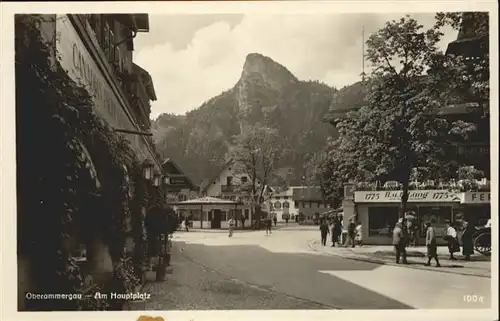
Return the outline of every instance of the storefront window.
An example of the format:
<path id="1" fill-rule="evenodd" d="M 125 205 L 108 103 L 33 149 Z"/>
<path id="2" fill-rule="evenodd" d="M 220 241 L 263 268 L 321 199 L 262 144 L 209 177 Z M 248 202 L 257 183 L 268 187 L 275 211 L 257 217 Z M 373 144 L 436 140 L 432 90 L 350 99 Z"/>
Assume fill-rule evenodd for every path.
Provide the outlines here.
<path id="1" fill-rule="evenodd" d="M 458 209 L 454 211 L 456 216 L 457 213 L 462 213 L 464 218 L 470 225 L 479 227 L 483 227 L 486 223 L 491 217 L 491 204 L 482 204 L 480 205 L 467 205 L 462 208 Z"/>
<path id="2" fill-rule="evenodd" d="M 446 221 L 451 221 L 452 217 L 452 210 L 451 206 L 438 206 L 434 207 L 428 206 L 423 206 L 418 208 L 418 215 L 420 228 L 419 231 L 419 235 L 423 238 L 425 235 L 424 224 L 428 221 L 434 220 L 436 221 L 432 224 L 436 233 L 437 237 L 442 237 L 446 230 Z"/>
<path id="3" fill-rule="evenodd" d="M 372 207 L 368 209 L 368 227 L 370 236 L 390 236 L 394 227 L 398 220 L 399 214 L 399 208 L 395 206 L 393 207 Z"/>

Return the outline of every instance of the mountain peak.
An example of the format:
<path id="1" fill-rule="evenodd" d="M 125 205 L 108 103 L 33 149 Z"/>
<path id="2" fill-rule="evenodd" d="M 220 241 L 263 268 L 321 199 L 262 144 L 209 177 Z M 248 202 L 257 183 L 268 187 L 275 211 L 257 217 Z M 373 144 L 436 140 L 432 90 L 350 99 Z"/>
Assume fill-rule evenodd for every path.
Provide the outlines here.
<path id="1" fill-rule="evenodd" d="M 260 80 L 273 87 L 279 89 L 287 85 L 298 82 L 298 80 L 287 68 L 270 58 L 259 53 L 249 53 L 246 57 L 241 78 L 243 81 Z"/>

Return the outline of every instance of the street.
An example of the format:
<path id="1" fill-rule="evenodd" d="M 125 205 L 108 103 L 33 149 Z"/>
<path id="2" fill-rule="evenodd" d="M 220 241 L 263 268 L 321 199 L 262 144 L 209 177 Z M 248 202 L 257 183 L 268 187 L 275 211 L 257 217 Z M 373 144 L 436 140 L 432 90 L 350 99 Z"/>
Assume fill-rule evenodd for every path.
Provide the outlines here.
<path id="1" fill-rule="evenodd" d="M 231 239 L 225 231 L 181 232 L 175 234 L 172 261 L 173 272 L 165 282 L 145 285 L 144 291 L 152 293 L 152 298 L 146 304 L 146 310 L 270 309 L 429 309 L 460 308 L 469 309 L 490 307 L 490 278 L 461 275 L 436 271 L 418 270 L 401 266 L 391 266 L 359 261 L 312 251 L 308 245 L 319 237 L 316 228 L 298 230 L 284 228 L 273 232 L 271 236 L 266 236 L 264 231 L 237 231 Z M 467 303 L 467 294 L 470 301 L 476 301 Z"/>

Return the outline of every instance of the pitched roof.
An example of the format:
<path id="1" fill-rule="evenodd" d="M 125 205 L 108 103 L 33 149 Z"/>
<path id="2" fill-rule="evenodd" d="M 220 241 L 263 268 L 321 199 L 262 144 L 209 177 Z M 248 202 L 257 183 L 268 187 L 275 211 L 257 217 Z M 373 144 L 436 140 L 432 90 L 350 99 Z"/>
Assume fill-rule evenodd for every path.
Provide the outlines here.
<path id="1" fill-rule="evenodd" d="M 186 174 L 182 170 L 171 158 L 167 158 L 162 164 L 162 168 L 165 173 L 168 174 L 173 174 L 180 175 L 184 177 L 185 177 L 192 189 L 196 190 L 198 188 Z M 167 166 L 171 166 L 178 172 L 176 173 L 170 173 L 166 170 Z"/>
<path id="2" fill-rule="evenodd" d="M 233 163 L 233 159 L 229 159 L 214 176 L 210 179 L 206 181 L 202 181 L 201 185 L 200 183 L 200 188 L 202 192 L 206 192 L 206 191 L 211 184 L 216 180 L 227 167 Z"/>

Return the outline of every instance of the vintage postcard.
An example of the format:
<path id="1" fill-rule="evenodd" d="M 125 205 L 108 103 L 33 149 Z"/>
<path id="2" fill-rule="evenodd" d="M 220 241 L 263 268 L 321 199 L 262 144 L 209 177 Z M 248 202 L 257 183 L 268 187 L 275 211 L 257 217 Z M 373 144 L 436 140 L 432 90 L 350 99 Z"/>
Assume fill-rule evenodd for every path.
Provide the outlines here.
<path id="1" fill-rule="evenodd" d="M 51 318 L 72 319 L 168 320 L 385 318 L 393 313 L 409 319 L 492 320 L 498 315 L 498 128 L 498 15 L 495 2 L 405 2 L 270 1 L 140 2 L 2 3 L 2 205 L 3 312 L 6 320 Z"/>

